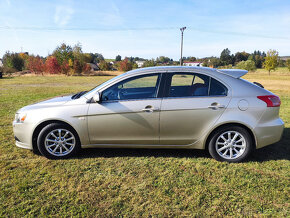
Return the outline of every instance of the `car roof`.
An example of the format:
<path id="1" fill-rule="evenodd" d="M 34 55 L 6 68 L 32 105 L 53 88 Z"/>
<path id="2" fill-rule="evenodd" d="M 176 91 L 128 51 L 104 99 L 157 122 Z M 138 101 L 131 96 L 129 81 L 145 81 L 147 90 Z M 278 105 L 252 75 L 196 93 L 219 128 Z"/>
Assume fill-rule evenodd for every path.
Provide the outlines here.
<path id="1" fill-rule="evenodd" d="M 125 75 L 135 75 L 144 73 L 148 72 L 153 73 L 157 73 L 176 72 L 196 72 L 213 74 L 215 75 L 220 74 L 224 74 L 235 78 L 239 78 L 247 73 L 249 71 L 237 69 L 218 69 L 206 67 L 183 66 L 157 66 L 155 67 L 151 67 L 141 68 L 129 71 L 124 74 Z"/>

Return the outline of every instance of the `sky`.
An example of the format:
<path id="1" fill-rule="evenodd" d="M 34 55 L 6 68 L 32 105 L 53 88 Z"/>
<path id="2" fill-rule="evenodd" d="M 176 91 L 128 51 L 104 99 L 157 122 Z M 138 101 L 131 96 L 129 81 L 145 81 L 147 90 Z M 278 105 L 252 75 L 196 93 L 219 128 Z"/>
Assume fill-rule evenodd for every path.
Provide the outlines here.
<path id="1" fill-rule="evenodd" d="M 46 56 L 52 53 L 55 48 L 63 42 L 72 45 L 80 43 L 84 52 L 101 53 L 106 58 L 115 58 L 119 53 L 122 57 L 129 56 L 148 58 L 155 58 L 162 55 L 178 60 L 180 56 L 181 27 L 185 26 L 183 56 L 193 56 L 198 57 L 219 56 L 223 48 L 229 48 L 232 53 L 239 51 L 245 51 L 250 53 L 256 50 L 266 51 L 270 49 L 276 49 L 280 56 L 290 55 L 290 0 L 174 0 L 95 0 L 51 0 L 47 1 L 27 0 L 0 0 L 0 58 L 6 51 L 17 52 L 26 52 L 37 55 Z"/>

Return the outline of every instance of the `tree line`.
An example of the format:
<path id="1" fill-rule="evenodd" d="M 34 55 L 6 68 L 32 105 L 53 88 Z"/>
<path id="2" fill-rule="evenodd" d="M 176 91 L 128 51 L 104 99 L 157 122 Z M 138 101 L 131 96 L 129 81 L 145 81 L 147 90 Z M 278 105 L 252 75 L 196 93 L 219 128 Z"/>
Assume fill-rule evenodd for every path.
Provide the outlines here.
<path id="1" fill-rule="evenodd" d="M 137 61 L 142 62 L 142 67 L 146 67 L 170 65 L 179 65 L 179 61 L 175 61 L 167 56 L 160 56 L 154 59 L 146 59 L 138 57 L 125 57 L 124 59 L 118 54 L 115 59 L 110 61 L 106 61 L 101 53 L 85 53 L 82 51 L 82 47 L 79 43 L 73 46 L 62 43 L 61 45 L 56 47 L 52 54 L 45 57 L 37 56 L 26 53 L 20 53 L 6 52 L 3 56 L 2 60 L 3 64 L 1 71 L 5 74 L 13 73 L 18 71 L 27 70 L 37 74 L 43 74 L 44 72 L 54 74 L 77 75 L 86 73 L 92 70 L 92 65 L 103 71 L 116 70 L 123 71 L 127 71 L 138 68 Z M 232 55 L 230 50 L 226 47 L 221 53 L 219 57 L 213 57 L 197 58 L 192 56 L 183 58 L 183 62 L 200 62 L 204 67 L 225 68 L 235 68 L 244 69 L 252 72 L 258 68 L 265 68 L 269 73 L 277 68 L 278 66 L 283 67 L 287 66 L 290 72 L 290 58 L 287 61 L 279 59 L 278 52 L 275 50 L 270 50 L 266 53 L 258 50 L 252 53 L 242 52 L 237 52 Z"/>

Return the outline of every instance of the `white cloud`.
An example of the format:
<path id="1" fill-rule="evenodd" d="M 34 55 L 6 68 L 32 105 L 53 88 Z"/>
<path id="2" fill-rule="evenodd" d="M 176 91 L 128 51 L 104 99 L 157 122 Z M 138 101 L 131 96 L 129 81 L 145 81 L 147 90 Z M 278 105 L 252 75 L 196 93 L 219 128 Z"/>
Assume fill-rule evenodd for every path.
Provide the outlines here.
<path id="1" fill-rule="evenodd" d="M 73 14 L 74 14 L 74 10 L 69 6 L 67 5 L 65 6 L 57 6 L 55 10 L 54 18 L 54 22 L 59 26 L 64 26 L 68 24 L 71 19 Z"/>

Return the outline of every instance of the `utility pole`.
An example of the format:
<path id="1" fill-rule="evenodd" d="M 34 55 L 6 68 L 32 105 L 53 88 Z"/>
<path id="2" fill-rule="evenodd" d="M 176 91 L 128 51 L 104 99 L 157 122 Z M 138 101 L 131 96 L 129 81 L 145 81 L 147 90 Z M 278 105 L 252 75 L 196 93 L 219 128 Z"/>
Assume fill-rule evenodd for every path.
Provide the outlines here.
<path id="1" fill-rule="evenodd" d="M 182 66 L 183 62 L 182 51 L 183 53 L 183 33 L 186 28 L 187 27 L 182 27 L 181 29 L 180 27 L 181 35 L 181 55 L 180 62 L 180 66 Z"/>

